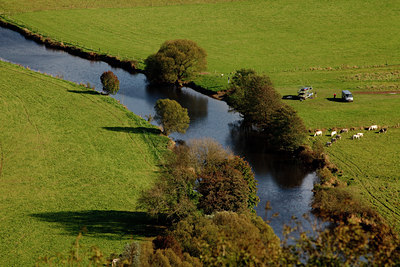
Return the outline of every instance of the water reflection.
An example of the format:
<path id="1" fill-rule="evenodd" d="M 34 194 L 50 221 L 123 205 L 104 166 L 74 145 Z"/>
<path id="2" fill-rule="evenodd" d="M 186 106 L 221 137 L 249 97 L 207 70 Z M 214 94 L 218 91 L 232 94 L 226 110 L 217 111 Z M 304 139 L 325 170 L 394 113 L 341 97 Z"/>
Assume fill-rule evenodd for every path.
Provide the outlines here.
<path id="1" fill-rule="evenodd" d="M 278 185 L 284 188 L 291 188 L 300 186 L 302 184 L 303 180 L 309 172 L 290 154 L 273 152 L 269 151 L 267 143 L 262 136 L 256 135 L 251 133 L 242 126 L 241 121 L 229 124 L 231 135 L 234 139 L 232 141 L 234 153 L 245 157 L 251 164 L 253 169 L 257 175 L 264 176 L 269 174 Z"/>
<path id="2" fill-rule="evenodd" d="M 208 116 L 208 97 L 204 97 L 203 95 L 191 94 L 189 88 L 178 88 L 174 86 L 164 87 L 157 86 L 149 84 L 146 87 L 146 91 L 151 99 L 160 99 L 167 98 L 175 100 L 182 106 L 188 109 L 188 113 L 191 121 L 194 122 L 200 122 L 204 118 Z"/>

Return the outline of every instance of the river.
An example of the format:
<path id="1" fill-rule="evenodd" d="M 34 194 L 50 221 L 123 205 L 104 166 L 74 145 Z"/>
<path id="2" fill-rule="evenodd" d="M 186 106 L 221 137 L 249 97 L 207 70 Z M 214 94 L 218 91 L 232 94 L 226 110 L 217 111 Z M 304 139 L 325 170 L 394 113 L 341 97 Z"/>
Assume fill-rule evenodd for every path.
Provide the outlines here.
<path id="1" fill-rule="evenodd" d="M 100 76 L 104 71 L 111 70 L 117 75 L 120 81 L 120 89 L 117 95 L 113 96 L 117 99 L 131 111 L 143 117 L 150 114 L 154 115 L 154 106 L 156 101 L 161 98 L 169 98 L 177 101 L 188 110 L 191 121 L 186 134 L 171 134 L 172 138 L 185 140 L 208 137 L 215 139 L 225 147 L 249 161 L 258 182 L 258 194 L 260 202 L 256 209 L 257 214 L 265 220 L 270 220 L 270 224 L 278 236 L 282 237 L 283 225 L 290 223 L 291 217 L 295 216 L 301 218 L 304 213 L 309 215 L 313 184 L 318 181 L 315 173 L 305 171 L 302 165 L 293 158 L 285 155 L 264 151 L 261 144 L 252 142 L 241 135 L 235 126 L 240 120 L 239 114 L 230 111 L 226 103 L 203 95 L 189 88 L 171 89 L 149 86 L 145 74 L 131 74 L 121 69 L 110 67 L 107 63 L 91 61 L 74 56 L 62 51 L 47 48 L 23 37 L 19 33 L 0 27 L 0 59 L 21 65 L 40 72 L 45 73 L 78 83 L 89 83 L 97 89 L 102 88 Z M 268 200 L 273 209 L 266 213 L 265 206 Z M 271 220 L 272 213 L 280 214 Z"/>

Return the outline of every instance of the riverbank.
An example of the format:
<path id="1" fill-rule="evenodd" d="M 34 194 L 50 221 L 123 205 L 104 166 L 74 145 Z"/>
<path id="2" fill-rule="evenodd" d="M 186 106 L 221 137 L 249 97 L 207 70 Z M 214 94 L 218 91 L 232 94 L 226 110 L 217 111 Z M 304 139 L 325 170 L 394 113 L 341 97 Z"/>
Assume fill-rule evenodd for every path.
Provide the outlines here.
<path id="1" fill-rule="evenodd" d="M 6 28 L 10 29 L 19 33 L 29 40 L 32 40 L 39 44 L 43 44 L 48 48 L 61 50 L 66 52 L 72 55 L 77 56 L 92 61 L 100 61 L 108 63 L 111 67 L 120 68 L 132 74 L 141 73 L 145 74 L 144 70 L 138 67 L 138 62 L 134 60 L 124 60 L 112 55 L 105 54 L 92 51 L 81 48 L 54 40 L 50 38 L 46 38 L 41 35 L 28 30 L 17 25 L 13 23 L 6 21 L 4 18 L 0 17 L 0 26 Z M 218 100 L 224 100 L 226 93 L 225 91 L 220 91 L 216 92 L 197 85 L 193 82 L 189 82 L 182 85 L 192 88 L 198 92 Z"/>
<path id="2" fill-rule="evenodd" d="M 125 108 L 114 99 L 73 83 L 28 70 L 19 66 L 0 61 L 0 82 L 2 86 L 0 93 L 0 192 L 2 199 L 0 203 L 0 238 L 3 242 L 0 248 L 0 262 L 12 266 L 30 266 L 37 257 L 67 250 L 79 231 L 85 230 L 83 244 L 88 247 L 95 245 L 101 247 L 103 252 L 109 255 L 113 252 L 120 252 L 126 243 L 133 239 L 143 239 L 156 233 L 163 228 L 152 221 L 147 215 L 137 208 L 137 201 L 141 191 L 149 188 L 158 176 L 163 155 L 167 150 L 168 138 L 159 134 L 159 130 Z"/>

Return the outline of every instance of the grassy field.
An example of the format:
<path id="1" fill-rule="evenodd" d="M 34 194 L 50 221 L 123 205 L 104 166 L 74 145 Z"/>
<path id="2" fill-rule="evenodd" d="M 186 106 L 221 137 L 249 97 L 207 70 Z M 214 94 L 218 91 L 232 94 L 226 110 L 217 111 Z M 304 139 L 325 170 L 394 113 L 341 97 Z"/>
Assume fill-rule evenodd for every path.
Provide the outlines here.
<path id="1" fill-rule="evenodd" d="M 326 148 L 331 160 L 342 172 L 341 180 L 346 181 L 349 185 L 348 190 L 355 192 L 360 195 L 362 200 L 366 200 L 373 204 L 389 223 L 395 227 L 398 233 L 400 230 L 400 149 L 400 129 L 390 129 L 386 134 L 380 134 L 375 131 L 364 131 L 350 132 L 346 134 L 342 134 L 343 138 L 328 148 Z M 350 135 L 361 132 L 365 135 L 359 140 L 351 140 Z M 319 138 L 329 140 L 330 138 L 324 136 Z"/>
<path id="2" fill-rule="evenodd" d="M 63 6 L 57 1 L 23 1 L 24 5 L 20 5 L 10 0 L 2 0 L 3 4 L 2 13 L 9 13 L 17 6 L 22 6 L 20 10 L 6 16 L 22 25 L 45 36 L 93 50 L 129 58 L 142 59 L 155 52 L 165 40 L 187 38 L 195 41 L 208 52 L 209 72 L 229 73 L 239 68 L 250 67 L 262 72 L 271 73 L 286 70 L 301 70 L 313 67 L 334 67 L 344 65 L 366 66 L 386 64 L 398 64 L 400 60 L 399 50 L 400 28 L 400 9 L 393 8 L 398 4 L 397 0 L 380 1 L 376 0 L 368 1 L 358 0 L 352 1 L 286 0 L 282 1 L 260 0 L 197 4 L 158 6 L 141 6 L 126 8 L 128 2 L 123 0 L 112 1 L 115 8 L 107 8 L 110 4 L 105 1 L 95 4 L 91 1 L 84 1 L 79 7 L 85 8 L 85 2 L 89 2 L 98 7 L 106 8 L 47 10 L 47 6 Z M 76 0 L 63 1 L 63 5 L 75 7 Z M 141 1 L 133 1 L 132 5 L 139 5 Z M 192 1 L 181 1 L 187 3 Z M 29 10 L 36 12 L 25 12 Z"/>
<path id="3" fill-rule="evenodd" d="M 400 9 L 392 8 L 398 4 L 396 0 L 384 1 L 324 1 L 314 0 L 296 1 L 292 0 L 276 1 L 197 1 L 193 0 L 165 2 L 156 0 L 152 7 L 140 0 L 134 1 L 114 0 L 112 9 L 107 1 L 84 1 L 79 5 L 76 0 L 63 1 L 62 5 L 55 1 L 45 0 L 35 3 L 25 0 L 18 6 L 13 0 L 2 0 L 4 16 L 22 26 L 48 37 L 89 50 L 141 61 L 150 54 L 155 53 L 165 40 L 180 38 L 193 39 L 208 52 L 208 74 L 197 79 L 195 83 L 216 91 L 226 88 L 230 73 L 240 68 L 251 68 L 268 74 L 282 95 L 295 94 L 300 86 L 312 85 L 318 93 L 318 99 L 301 103 L 297 101 L 289 101 L 299 112 L 309 128 L 324 128 L 373 124 L 396 125 L 400 119 L 386 113 L 394 108 L 392 115 L 399 110 L 399 98 L 395 95 L 361 95 L 361 92 L 380 91 L 395 91 L 400 93 L 400 34 Z M 350 89 L 355 95 L 355 103 L 350 105 L 329 101 L 335 91 L 339 96 L 342 89 Z"/>
<path id="4" fill-rule="evenodd" d="M 67 251 L 82 227 L 86 227 L 87 231 L 81 242 L 86 246 L 97 245 L 108 255 L 112 252 L 121 252 L 125 244 L 132 238 L 142 238 L 154 233 L 158 228 L 146 227 L 148 220 L 137 208 L 137 200 L 141 190 L 149 187 L 157 176 L 159 171 L 158 165 L 167 145 L 168 139 L 158 134 L 158 130 L 139 117 L 126 110 L 110 97 L 100 95 L 95 92 L 71 83 L 37 73 L 0 61 L 0 241 L 0 266 L 30 266 L 38 256 L 43 256 Z"/>

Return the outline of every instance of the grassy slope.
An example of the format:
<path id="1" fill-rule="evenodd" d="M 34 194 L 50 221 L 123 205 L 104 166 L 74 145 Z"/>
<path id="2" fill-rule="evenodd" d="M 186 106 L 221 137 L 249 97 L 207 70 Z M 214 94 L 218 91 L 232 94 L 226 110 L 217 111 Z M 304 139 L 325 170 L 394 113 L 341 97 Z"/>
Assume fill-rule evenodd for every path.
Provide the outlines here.
<path id="1" fill-rule="evenodd" d="M 331 160 L 343 173 L 342 180 L 347 181 L 350 185 L 348 189 L 361 194 L 363 200 L 367 200 L 371 202 L 390 223 L 395 226 L 398 232 L 400 232 L 400 163 L 400 129 L 389 129 L 388 133 L 384 134 L 379 134 L 374 131 L 356 131 L 364 133 L 364 137 L 359 140 L 351 140 L 350 137 L 353 133 L 343 134 L 344 138 L 326 149 L 331 156 Z M 323 138 L 328 140 L 327 136 Z"/>
<path id="2" fill-rule="evenodd" d="M 141 190 L 148 187 L 156 177 L 159 169 L 157 165 L 166 146 L 167 138 L 150 133 L 155 130 L 142 119 L 130 113 L 109 97 L 84 92 L 82 87 L 2 62 L 0 62 L 0 156 L 0 241 L 0 264 L 25 266 L 32 264 L 34 258 L 67 249 L 83 226 L 88 226 L 88 232 L 82 241 L 87 245 L 97 244 L 107 253 L 121 250 L 126 242 L 135 233 L 139 235 L 144 234 L 134 222 L 141 214 L 129 213 L 135 211 L 137 199 Z"/>

